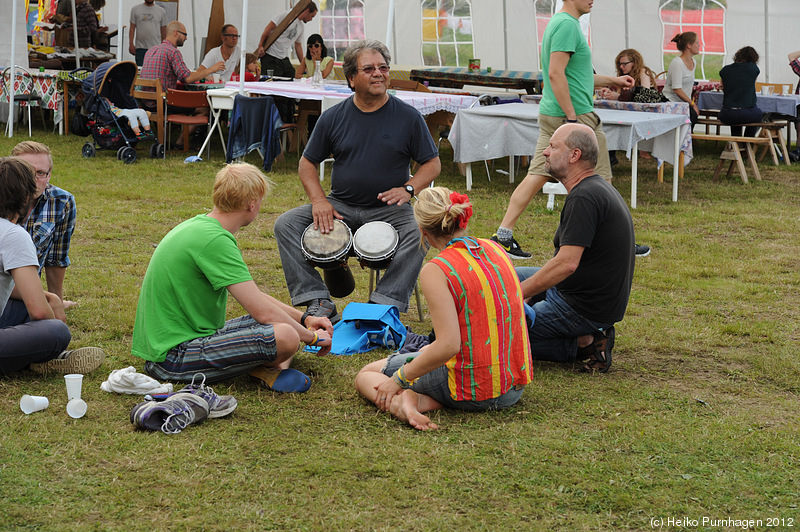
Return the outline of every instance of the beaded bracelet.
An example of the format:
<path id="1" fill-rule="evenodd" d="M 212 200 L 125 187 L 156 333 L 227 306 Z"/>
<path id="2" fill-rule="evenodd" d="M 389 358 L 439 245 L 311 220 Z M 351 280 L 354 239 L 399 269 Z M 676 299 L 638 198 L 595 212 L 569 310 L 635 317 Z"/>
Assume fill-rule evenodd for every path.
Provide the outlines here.
<path id="1" fill-rule="evenodd" d="M 404 366 L 402 366 L 393 374 L 392 378 L 401 388 L 406 389 L 411 388 L 415 382 L 419 379 L 419 377 L 412 380 L 408 380 L 405 374 Z"/>

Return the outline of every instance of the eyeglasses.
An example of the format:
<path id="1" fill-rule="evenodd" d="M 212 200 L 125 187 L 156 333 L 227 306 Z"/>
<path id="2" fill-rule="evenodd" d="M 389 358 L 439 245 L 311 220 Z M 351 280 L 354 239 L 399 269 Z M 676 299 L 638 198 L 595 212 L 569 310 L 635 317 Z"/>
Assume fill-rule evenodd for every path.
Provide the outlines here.
<path id="1" fill-rule="evenodd" d="M 385 74 L 389 72 L 390 68 L 388 65 L 381 65 L 377 67 L 369 65 L 362 68 L 357 68 L 357 70 L 364 73 L 368 75 L 372 75 L 375 71 L 375 70 L 379 70 L 381 74 Z"/>
<path id="2" fill-rule="evenodd" d="M 621 62 L 620 61 L 619 66 L 624 66 L 628 64 L 632 64 L 633 62 L 634 61 L 629 61 L 627 62 Z"/>
<path id="3" fill-rule="evenodd" d="M 239 38 L 240 38 L 240 35 L 238 34 L 223 34 L 224 37 Z"/>
<path id="4" fill-rule="evenodd" d="M 35 177 L 38 179 L 44 179 L 48 178 L 51 174 L 51 170 L 46 171 L 37 170 L 35 173 Z"/>
<path id="5" fill-rule="evenodd" d="M 186 38 L 188 38 L 188 33 L 178 30 L 176 30 L 177 32 L 181 34 Z"/>
<path id="6" fill-rule="evenodd" d="M 320 48 L 321 46 L 321 44 L 319 43 L 315 43 L 307 45 L 309 46 L 307 47 L 311 48 Z"/>

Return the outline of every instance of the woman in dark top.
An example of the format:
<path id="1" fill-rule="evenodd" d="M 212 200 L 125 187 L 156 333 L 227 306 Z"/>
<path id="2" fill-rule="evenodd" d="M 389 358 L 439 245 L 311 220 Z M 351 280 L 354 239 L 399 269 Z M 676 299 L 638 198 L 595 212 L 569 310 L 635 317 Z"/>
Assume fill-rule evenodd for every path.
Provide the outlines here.
<path id="1" fill-rule="evenodd" d="M 758 53 L 751 46 L 746 46 L 737 51 L 734 57 L 734 63 L 724 66 L 720 72 L 721 82 L 724 93 L 722 110 L 719 115 L 719 120 L 730 126 L 732 134 L 738 136 L 742 134 L 742 124 L 758 122 L 762 121 L 763 113 L 756 105 L 755 81 L 761 71 L 756 64 L 759 59 Z M 743 134 L 750 137 L 755 136 L 758 126 L 746 126 Z"/>

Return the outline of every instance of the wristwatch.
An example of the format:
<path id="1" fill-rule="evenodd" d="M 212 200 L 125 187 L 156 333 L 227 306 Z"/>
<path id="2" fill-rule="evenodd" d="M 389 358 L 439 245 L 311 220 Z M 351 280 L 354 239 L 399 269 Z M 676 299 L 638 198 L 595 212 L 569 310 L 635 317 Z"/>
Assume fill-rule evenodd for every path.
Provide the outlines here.
<path id="1" fill-rule="evenodd" d="M 415 192 L 414 187 L 410 184 L 406 184 L 404 187 L 405 190 L 409 193 L 411 197 L 414 197 L 415 196 Z"/>

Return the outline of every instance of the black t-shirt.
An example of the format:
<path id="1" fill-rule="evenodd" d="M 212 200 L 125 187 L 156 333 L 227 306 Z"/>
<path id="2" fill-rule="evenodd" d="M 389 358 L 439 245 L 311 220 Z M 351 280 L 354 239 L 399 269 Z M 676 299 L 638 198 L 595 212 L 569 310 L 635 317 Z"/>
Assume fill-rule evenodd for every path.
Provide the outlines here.
<path id="1" fill-rule="evenodd" d="M 412 160 L 422 164 L 439 155 L 422 115 L 413 107 L 390 95 L 386 104 L 376 111 L 367 113 L 357 108 L 352 97 L 328 110 L 320 116 L 303 155 L 315 165 L 332 155 L 335 159 L 333 163 L 331 197 L 351 205 L 373 207 L 385 205 L 377 197 L 378 193 L 404 185 L 409 179 L 410 164 Z"/>
<path id="2" fill-rule="evenodd" d="M 578 267 L 574 273 L 556 286 L 572 308 L 585 318 L 598 322 L 615 323 L 623 318 L 631 290 L 635 259 L 633 222 L 627 205 L 616 189 L 597 174 L 584 179 L 571 190 L 566 198 L 554 239 L 556 254 L 562 244 L 585 247 Z"/>
<path id="3" fill-rule="evenodd" d="M 756 106 L 757 101 L 755 89 L 755 82 L 760 72 L 760 70 L 755 63 L 746 62 L 744 63 L 734 63 L 727 65 L 721 69 L 720 76 L 724 91 L 723 100 L 723 108 L 748 108 Z"/>

